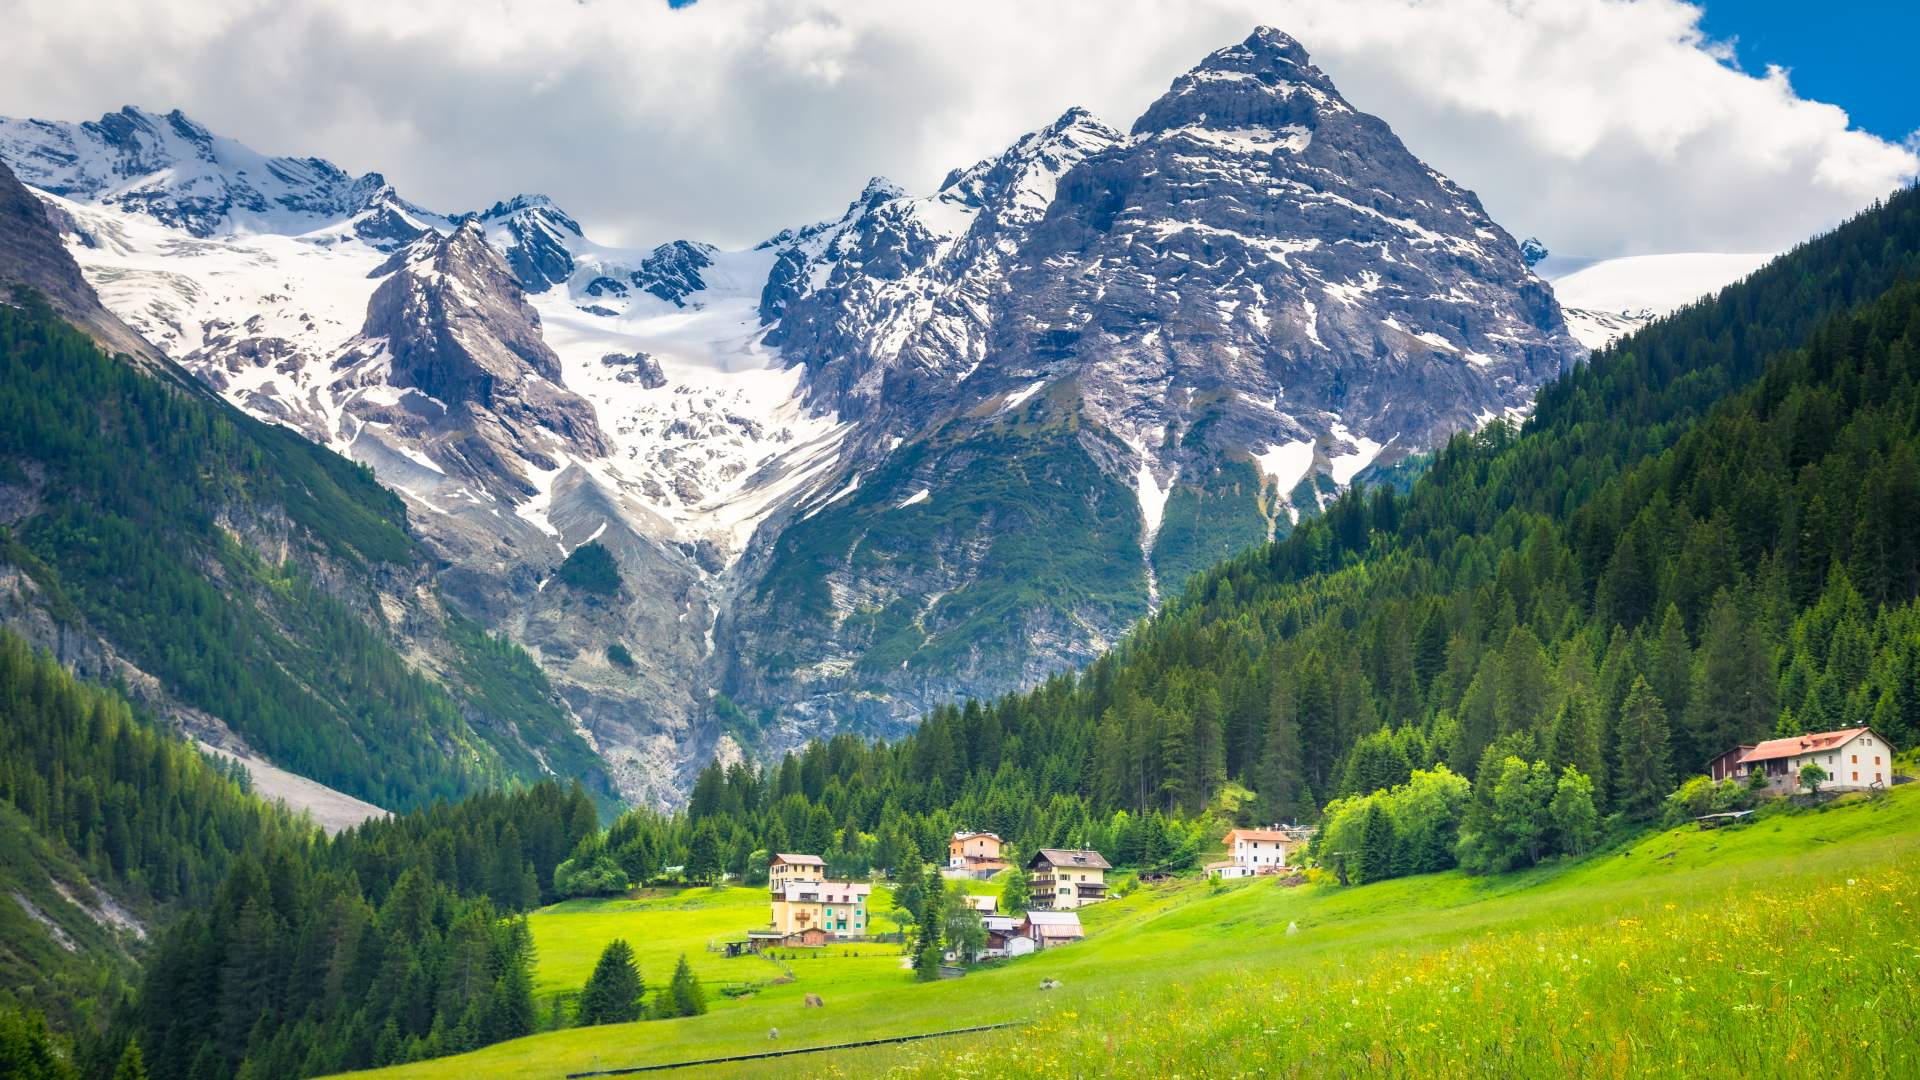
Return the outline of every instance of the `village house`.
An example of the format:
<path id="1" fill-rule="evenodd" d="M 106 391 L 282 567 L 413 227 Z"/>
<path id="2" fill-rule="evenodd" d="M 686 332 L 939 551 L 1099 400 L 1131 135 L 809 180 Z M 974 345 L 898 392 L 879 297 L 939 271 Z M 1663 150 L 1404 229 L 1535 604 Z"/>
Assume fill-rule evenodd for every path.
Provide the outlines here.
<path id="1" fill-rule="evenodd" d="M 1041 910 L 1069 910 L 1105 899 L 1104 872 L 1112 867 L 1098 852 L 1085 850 L 1042 849 L 1027 863 L 1033 908 Z"/>
<path id="2" fill-rule="evenodd" d="M 828 881 L 824 875 L 824 863 L 815 855 L 776 854 L 769 864 L 769 886 L 771 898 L 770 934 L 779 937 L 783 943 L 808 945 L 825 944 L 828 937 L 842 940 L 867 936 L 870 884 Z"/>
<path id="3" fill-rule="evenodd" d="M 1036 949 L 1035 940 L 1022 932 L 1024 920 L 1007 916 L 988 915 L 982 917 L 987 933 L 987 942 L 980 954 L 982 959 L 1012 957 L 1030 954 Z"/>
<path id="4" fill-rule="evenodd" d="M 1035 950 L 1042 950 L 1082 939 L 1084 935 L 1077 913 L 1067 911 L 1028 911 L 1020 927 L 1020 933 L 1032 941 Z"/>
<path id="5" fill-rule="evenodd" d="M 984 879 L 1010 867 L 1003 857 L 1004 842 L 997 834 L 990 832 L 961 831 L 953 834 L 949 844 L 949 876 L 966 876 Z"/>
<path id="6" fill-rule="evenodd" d="M 1278 873 L 1287 868 L 1289 854 L 1305 843 L 1304 837 L 1294 831 L 1276 825 L 1268 829 L 1235 828 L 1226 833 L 1223 842 L 1228 854 L 1227 859 L 1206 864 L 1208 877 L 1239 878 Z"/>
<path id="7" fill-rule="evenodd" d="M 993 915 L 997 910 L 998 898 L 989 894 L 968 894 L 963 897 L 963 902 L 969 907 L 985 915 Z"/>
<path id="8" fill-rule="evenodd" d="M 1806 764 L 1817 764 L 1829 777 L 1820 787 L 1829 790 L 1882 790 L 1892 785 L 1894 748 L 1870 728 L 1853 728 L 1769 740 L 1728 750 L 1707 763 L 1707 773 L 1713 780 L 1748 780 L 1757 771 L 1765 776 L 1768 790 L 1782 795 L 1800 789 L 1800 771 Z"/>

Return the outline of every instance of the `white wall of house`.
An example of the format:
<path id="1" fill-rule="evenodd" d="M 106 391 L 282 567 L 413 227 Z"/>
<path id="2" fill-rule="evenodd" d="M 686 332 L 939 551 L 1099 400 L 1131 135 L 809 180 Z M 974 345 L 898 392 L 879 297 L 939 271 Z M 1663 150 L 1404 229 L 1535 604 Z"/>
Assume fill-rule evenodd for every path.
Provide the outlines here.
<path id="1" fill-rule="evenodd" d="M 1251 867 L 1257 872 L 1262 868 L 1271 869 L 1284 868 L 1286 864 L 1286 846 L 1280 841 L 1237 839 L 1230 857 L 1237 863 Z"/>
<path id="2" fill-rule="evenodd" d="M 1232 862 L 1223 866 L 1209 866 L 1206 871 L 1208 876 L 1229 879 L 1245 878 L 1254 876 L 1255 872 L 1254 868 L 1251 864 L 1239 862 Z"/>
<path id="3" fill-rule="evenodd" d="M 1870 731 L 1865 731 L 1837 747 L 1811 751 L 1789 759 L 1785 787 L 1798 789 L 1800 769 L 1807 764 L 1818 764 L 1828 775 L 1828 780 L 1822 783 L 1822 790 L 1864 790 L 1877 787 L 1884 789 L 1892 784 L 1892 749 L 1879 737 Z"/>

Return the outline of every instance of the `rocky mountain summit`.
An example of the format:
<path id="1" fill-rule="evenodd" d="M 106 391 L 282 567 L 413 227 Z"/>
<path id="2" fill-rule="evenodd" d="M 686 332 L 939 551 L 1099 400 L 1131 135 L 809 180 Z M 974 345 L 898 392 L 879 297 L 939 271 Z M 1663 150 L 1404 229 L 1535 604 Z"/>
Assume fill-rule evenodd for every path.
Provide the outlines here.
<path id="1" fill-rule="evenodd" d="M 786 230 L 744 252 L 679 238 L 635 251 L 599 246 L 551 199 L 518 195 L 480 211 L 440 214 L 406 202 L 375 173 L 356 179 L 319 159 L 265 158 L 182 117 L 126 110 L 85 125 L 0 120 L 0 155 L 43 195 L 101 301 L 232 401 L 373 467 L 447 564 L 439 587 L 464 611 L 529 648 L 555 682 L 630 797 L 666 802 L 715 749 L 770 752 L 826 730 L 895 731 L 937 700 L 1012 690 L 1099 654 L 1198 568 L 1286 529 L 1359 475 L 1396 467 L 1457 431 L 1524 410 L 1538 384 L 1583 355 L 1525 252 L 1466 191 L 1417 160 L 1384 123 L 1349 104 L 1293 38 L 1265 28 L 1186 71 L 1125 133 L 1076 108 L 918 196 L 875 178 L 835 218 Z M 554 582 L 561 562 L 589 543 L 613 555 L 622 587 L 590 595 Z"/>
<path id="2" fill-rule="evenodd" d="M 1468 193 L 1417 160 L 1380 120 L 1355 110 L 1291 37 L 1265 29 L 1180 76 L 1123 137 L 1075 112 L 927 200 L 893 199 L 855 210 L 816 258 L 834 260 L 822 287 L 784 304 L 784 352 L 810 368 L 812 392 L 851 412 L 884 401 L 882 425 L 907 443 L 854 465 L 858 488 L 814 508 L 769 545 L 762 586 L 730 616 L 730 693 L 821 710 L 799 726 L 851 713 L 880 723 L 951 695 L 1010 688 L 1095 656 L 1188 575 L 1286 528 L 1368 467 L 1390 465 L 1492 417 L 1524 410 L 1534 387 L 1583 355 L 1518 246 Z M 943 235 L 925 223 L 941 202 L 974 214 Z"/>

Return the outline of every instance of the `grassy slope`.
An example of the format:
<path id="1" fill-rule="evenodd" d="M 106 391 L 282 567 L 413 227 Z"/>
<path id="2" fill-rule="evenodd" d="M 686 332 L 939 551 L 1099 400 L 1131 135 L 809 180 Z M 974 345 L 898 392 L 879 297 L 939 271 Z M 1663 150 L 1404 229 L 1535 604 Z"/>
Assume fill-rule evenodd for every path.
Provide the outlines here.
<path id="1" fill-rule="evenodd" d="M 543 1034 L 456 1058 L 386 1071 L 396 1077 L 528 1076 L 811 1045 L 1014 1019 L 1037 1019 L 1065 1074 L 1127 1067 L 1147 1076 L 1186 1071 L 1209 1054 L 1233 1059 L 1199 1073 L 1228 1075 L 1258 1063 L 1274 1071 L 1519 1072 L 1575 1068 L 1552 1055 L 1613 1053 L 1607 1072 L 1676 1068 L 1653 1025 L 1660 1016 L 1675 1016 L 1673 1039 L 1706 1022 L 1748 1025 L 1744 1041 L 1760 1048 L 1789 1025 L 1776 1055 L 1742 1061 L 1744 1072 L 1786 1071 L 1786 1051 L 1811 1028 L 1853 1040 L 1821 1061 L 1827 1074 L 1907 1072 L 1919 1068 L 1916 920 L 1903 891 L 1915 878 L 1897 867 L 1920 855 L 1920 789 L 1909 787 L 1880 802 L 1770 818 L 1733 831 L 1661 833 L 1587 861 L 1485 880 L 1449 873 L 1343 890 L 1327 884 L 1285 889 L 1266 879 L 1213 891 L 1195 880 L 1149 889 L 1086 912 L 1087 943 L 924 987 L 878 957 L 797 962 L 797 981 L 715 1009 L 708 1017 Z M 1021 1076 L 1030 1032 L 964 1043 L 943 1041 L 735 1066 L 724 1075 L 883 1072 L 889 1067 Z M 1747 935 L 1794 944 L 1792 933 L 1838 911 L 1852 919 L 1850 940 L 1877 962 L 1904 965 L 1897 974 L 1849 980 L 1808 946 L 1777 955 L 1688 953 Z M 1560 969 L 1569 951 L 1604 957 L 1585 981 Z M 1493 1030 L 1525 1045 L 1488 1056 L 1477 1042 Z M 1399 1020 L 1388 1016 L 1400 978 L 1423 980 L 1403 998 Z M 1464 986 L 1460 999 L 1435 996 L 1433 981 Z M 1737 975 L 1732 965 L 1748 955 L 1762 975 Z M 799 998 L 821 992 L 829 1007 L 806 1011 Z M 1389 1047 L 1426 1048 L 1429 1058 L 1395 1057 Z M 1038 991 L 1043 976 L 1065 980 L 1061 991 Z M 1853 1016 L 1874 1016 L 1877 1026 L 1852 1031 Z M 1846 880 L 1863 881 L 1854 911 Z M 715 965 L 766 965 L 749 958 Z M 1602 1045 L 1581 1044 L 1583 1030 Z"/>
<path id="2" fill-rule="evenodd" d="M 640 972 L 650 989 L 663 988 L 680 954 L 687 955 L 716 1009 L 729 1010 L 757 1000 L 785 975 L 781 964 L 758 959 L 726 959 L 722 953 L 708 951 L 708 944 L 742 937 L 746 929 L 764 926 L 769 912 L 765 888 L 715 888 L 649 890 L 632 899 L 566 901 L 535 912 L 529 919 L 536 949 L 535 993 L 544 1003 L 557 993 L 577 992 L 589 977 L 603 947 L 614 938 L 625 938 L 634 949 Z M 823 981 L 837 984 L 848 971 L 893 970 L 900 954 L 897 946 L 866 945 L 828 950 L 834 963 L 801 958 L 789 963 L 813 991 Z M 728 986 L 753 989 L 756 996 L 737 1001 L 719 992 Z M 892 906 L 890 898 L 883 888 L 877 891 L 875 910 Z M 781 955 L 810 958 L 820 954 L 811 950 L 794 950 Z M 862 963 L 843 959 L 857 953 Z M 878 964 L 863 961 L 884 956 Z"/>

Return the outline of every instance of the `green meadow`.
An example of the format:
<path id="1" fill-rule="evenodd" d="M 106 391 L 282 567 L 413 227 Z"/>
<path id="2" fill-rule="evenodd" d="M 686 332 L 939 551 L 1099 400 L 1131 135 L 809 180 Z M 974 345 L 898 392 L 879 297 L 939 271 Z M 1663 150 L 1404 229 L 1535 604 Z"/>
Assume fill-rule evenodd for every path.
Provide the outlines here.
<path id="1" fill-rule="evenodd" d="M 1876 800 L 1849 798 L 1821 810 L 1775 813 L 1735 829 L 1654 833 L 1585 859 L 1487 879 L 1451 872 L 1346 889 L 1325 881 L 1287 888 L 1273 878 L 1218 886 L 1194 878 L 1150 887 L 1083 912 L 1089 940 L 938 983 L 915 984 L 892 945 L 822 950 L 805 960 L 725 959 L 704 944 L 765 919 L 758 889 L 699 890 L 545 909 L 534 916 L 542 994 L 578 988 L 606 939 L 626 937 L 656 985 L 685 950 L 710 988 L 745 987 L 743 997 L 715 993 L 708 1016 L 544 1033 L 460 1056 L 379 1071 L 387 1077 L 554 1077 L 570 1072 L 803 1047 L 1008 1021 L 1029 1025 L 998 1033 L 693 1069 L 672 1075 L 1033 1075 L 1241 1076 L 1245 1075 L 1920 1076 L 1920 791 L 1911 786 Z M 820 994 L 825 1008 L 804 1008 L 807 993 Z"/>

